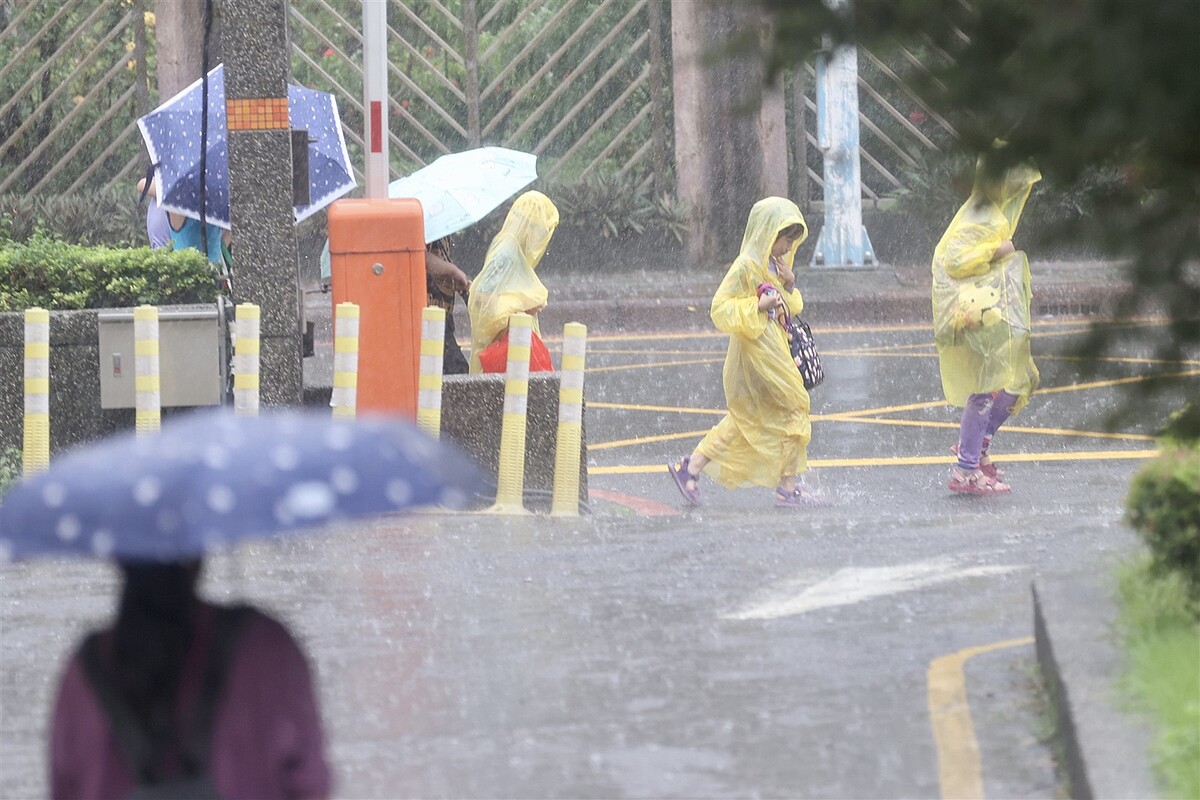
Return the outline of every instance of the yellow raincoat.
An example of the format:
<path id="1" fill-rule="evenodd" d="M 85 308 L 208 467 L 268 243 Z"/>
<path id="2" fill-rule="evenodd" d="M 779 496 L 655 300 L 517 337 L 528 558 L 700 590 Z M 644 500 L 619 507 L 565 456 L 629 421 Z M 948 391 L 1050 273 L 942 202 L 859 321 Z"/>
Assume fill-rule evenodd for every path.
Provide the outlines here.
<path id="1" fill-rule="evenodd" d="M 472 330 L 470 373 L 475 374 L 482 372 L 478 354 L 507 330 L 509 317 L 517 312 L 534 313 L 533 330 L 540 336 L 536 312 L 547 304 L 548 291 L 534 272 L 544 255 L 559 221 L 558 210 L 548 197 L 538 191 L 528 191 L 519 196 L 510 210 L 500 231 L 489 246 L 482 270 L 472 283 L 468 297 L 468 309 Z"/>
<path id="2" fill-rule="evenodd" d="M 970 394 L 1004 391 L 1017 396 L 1013 414 L 1023 408 L 1040 381 L 1031 353 L 1031 278 L 1027 256 L 1022 250 L 994 260 L 994 254 L 1004 241 L 1012 239 L 1031 190 L 1042 175 L 1031 165 L 1016 165 L 995 178 L 987 174 L 981 157 L 971 195 L 952 220 L 936 248 L 932 264 L 933 286 L 932 298 L 934 329 L 944 394 L 951 406 L 964 407 Z"/>
<path id="3" fill-rule="evenodd" d="M 703 470 L 721 484 L 732 488 L 750 484 L 776 488 L 784 477 L 807 471 L 806 450 L 812 434 L 809 417 L 810 399 L 791 356 L 784 329 L 758 308 L 758 284 L 774 283 L 792 315 L 800 314 L 804 304 L 799 290 L 785 291 L 782 279 L 770 268 L 770 252 L 780 232 L 791 225 L 803 225 L 804 232 L 780 260 L 790 268 L 799 244 L 808 236 L 808 228 L 797 206 L 786 198 L 768 197 L 752 206 L 739 256 L 731 265 L 713 299 L 710 312 L 715 326 L 730 337 L 723 373 L 723 383 L 728 414 L 706 434 L 696 449 L 712 461 Z"/>

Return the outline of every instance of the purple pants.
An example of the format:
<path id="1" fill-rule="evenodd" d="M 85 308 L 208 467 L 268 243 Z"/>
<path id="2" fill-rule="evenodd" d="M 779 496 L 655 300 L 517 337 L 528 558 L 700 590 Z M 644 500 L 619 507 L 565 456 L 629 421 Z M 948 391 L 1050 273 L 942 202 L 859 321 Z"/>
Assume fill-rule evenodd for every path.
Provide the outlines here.
<path id="1" fill-rule="evenodd" d="M 958 453 L 958 465 L 960 469 L 969 470 L 978 469 L 981 456 L 986 454 L 991 438 L 1010 415 L 1017 396 L 1003 391 L 993 393 L 975 394 L 970 395 L 964 408 L 961 420 Z"/>

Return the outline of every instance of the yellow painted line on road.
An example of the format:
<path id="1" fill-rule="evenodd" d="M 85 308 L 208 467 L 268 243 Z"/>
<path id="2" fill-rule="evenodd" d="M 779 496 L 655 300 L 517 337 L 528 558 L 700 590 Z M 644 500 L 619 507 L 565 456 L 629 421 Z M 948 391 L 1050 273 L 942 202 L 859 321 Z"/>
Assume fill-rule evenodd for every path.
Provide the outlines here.
<path id="1" fill-rule="evenodd" d="M 686 360 L 654 362 L 649 362 L 640 364 L 618 365 L 599 367 L 585 367 L 585 373 L 593 373 L 642 369 L 646 369 L 703 364 L 719 363 L 723 361 L 725 357 L 722 353 L 709 358 Z"/>
<path id="2" fill-rule="evenodd" d="M 927 701 L 938 757 L 940 797 L 966 800 L 984 797 L 981 759 L 966 690 L 964 668 L 965 662 L 975 656 L 1009 648 L 1030 645 L 1035 641 L 1031 636 L 966 649 L 932 660 L 927 673 Z"/>
<path id="3" fill-rule="evenodd" d="M 1020 433 L 1121 440 L 1126 441 L 1154 441 L 1155 437 L 1150 435 L 1127 433 L 1116 433 L 1071 429 L 1047 428 L 1006 425 L 1002 428 L 1005 433 Z M 945 428 L 960 429 L 960 422 L 922 421 L 916 420 L 865 418 L 857 416 L 830 415 L 824 416 L 815 415 L 810 419 L 814 422 L 839 422 L 918 427 Z"/>
<path id="4" fill-rule="evenodd" d="M 1179 372 L 1167 373 L 1154 376 L 1136 376 L 1055 387 L 1041 388 L 1035 391 L 1035 396 L 1041 394 L 1049 394 L 1097 388 L 1104 388 L 1141 382 L 1155 378 L 1190 377 L 1200 375 L 1200 370 L 1185 370 Z"/>
<path id="5" fill-rule="evenodd" d="M 709 409 L 687 408 L 668 406 L 659 406 L 636 404 L 629 404 L 602 402 L 589 402 L 586 406 L 590 409 L 604 409 L 661 412 L 674 412 L 688 414 L 697 414 L 722 416 L 726 413 L 725 409 Z"/>
<path id="6" fill-rule="evenodd" d="M 1157 449 L 1143 450 L 1083 451 L 995 455 L 992 459 L 998 463 L 1024 463 L 1123 460 L 1149 459 L 1157 455 Z M 811 468 L 845 468 L 854 467 L 946 465 L 953 462 L 953 456 L 923 456 L 860 458 L 810 459 L 808 463 Z M 623 475 L 652 474 L 666 470 L 664 464 L 592 466 L 588 468 L 588 475 Z"/>
<path id="7" fill-rule="evenodd" d="M 706 434 L 709 429 L 702 430 L 659 435 L 591 444 L 587 445 L 589 451 L 601 450 L 652 443 L 685 439 L 698 439 Z"/>

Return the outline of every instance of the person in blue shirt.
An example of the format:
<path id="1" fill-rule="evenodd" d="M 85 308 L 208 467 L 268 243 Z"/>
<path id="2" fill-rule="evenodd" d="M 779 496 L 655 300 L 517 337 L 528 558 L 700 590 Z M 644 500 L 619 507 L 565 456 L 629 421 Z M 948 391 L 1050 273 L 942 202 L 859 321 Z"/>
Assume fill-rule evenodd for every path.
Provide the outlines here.
<path id="1" fill-rule="evenodd" d="M 157 242 L 171 245 L 173 249 L 178 250 L 190 248 L 206 252 L 210 261 L 219 264 L 223 262 L 222 243 L 227 248 L 231 240 L 229 232 L 212 223 L 206 224 L 207 232 L 207 248 L 202 245 L 201 225 L 199 221 L 173 212 L 165 212 L 158 206 L 153 183 L 148 185 L 144 177 L 137 184 L 138 191 L 149 195 L 151 202 L 147 215 L 147 232 L 152 247 L 160 246 Z M 159 219 L 152 219 L 152 215 L 165 215 L 167 223 L 164 227 Z M 161 240 L 165 235 L 165 243 Z"/>

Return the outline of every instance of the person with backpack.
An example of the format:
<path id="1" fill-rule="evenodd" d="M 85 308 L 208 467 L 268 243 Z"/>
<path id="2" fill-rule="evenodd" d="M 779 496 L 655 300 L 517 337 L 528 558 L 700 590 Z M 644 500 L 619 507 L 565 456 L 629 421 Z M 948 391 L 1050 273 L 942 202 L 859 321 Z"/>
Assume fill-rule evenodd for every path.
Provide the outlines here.
<path id="1" fill-rule="evenodd" d="M 120 563 L 124 580 L 117 616 L 111 628 L 91 633 L 71 657 L 60 682 L 50 726 L 50 789 L 55 800 L 94 800 L 123 797 L 254 798 L 328 798 L 332 778 L 324 753 L 322 726 L 309 668 L 301 649 L 282 624 L 252 607 L 222 607 L 200 600 L 194 592 L 202 565 L 199 561 L 172 563 Z"/>

